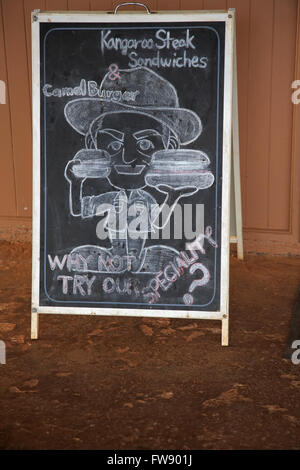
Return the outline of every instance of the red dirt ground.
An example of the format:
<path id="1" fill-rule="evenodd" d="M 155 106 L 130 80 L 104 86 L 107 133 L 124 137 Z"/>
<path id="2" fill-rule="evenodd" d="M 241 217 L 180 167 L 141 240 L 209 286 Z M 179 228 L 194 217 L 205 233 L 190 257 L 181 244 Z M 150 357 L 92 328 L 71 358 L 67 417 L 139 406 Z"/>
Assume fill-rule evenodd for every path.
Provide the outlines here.
<path id="1" fill-rule="evenodd" d="M 40 340 L 30 341 L 31 248 L 29 244 L 0 242 L 0 339 L 5 341 L 7 349 L 7 364 L 0 367 L 0 449 L 150 449 L 300 449 L 300 365 L 293 365 L 284 355 L 290 321 L 300 282 L 300 258 L 249 256 L 243 263 L 231 256 L 230 347 L 220 347 L 220 323 L 189 320 L 86 316 L 40 316 Z"/>

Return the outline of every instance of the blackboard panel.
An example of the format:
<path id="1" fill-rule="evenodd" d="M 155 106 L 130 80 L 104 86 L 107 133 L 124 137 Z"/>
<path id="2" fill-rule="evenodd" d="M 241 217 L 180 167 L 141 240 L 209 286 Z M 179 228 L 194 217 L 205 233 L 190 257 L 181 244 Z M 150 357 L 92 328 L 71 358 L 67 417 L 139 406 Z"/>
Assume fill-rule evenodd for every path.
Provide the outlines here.
<path id="1" fill-rule="evenodd" d="M 214 22 L 129 24 L 125 23 L 44 23 L 40 23 L 41 175 L 40 238 L 40 306 L 180 310 L 216 312 L 220 310 L 222 172 L 225 22 Z M 197 237 L 200 244 L 191 251 L 188 244 Z"/>

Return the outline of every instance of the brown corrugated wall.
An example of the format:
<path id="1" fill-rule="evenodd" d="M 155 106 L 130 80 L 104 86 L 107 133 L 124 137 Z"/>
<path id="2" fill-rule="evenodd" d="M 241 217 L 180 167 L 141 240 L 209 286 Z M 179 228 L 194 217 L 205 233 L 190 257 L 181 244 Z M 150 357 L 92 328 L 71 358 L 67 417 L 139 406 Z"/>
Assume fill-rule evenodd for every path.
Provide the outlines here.
<path id="1" fill-rule="evenodd" d="M 299 193 L 298 186 L 300 142 L 299 108 L 291 103 L 291 82 L 300 78 L 300 64 L 297 43 L 299 32 L 299 1 L 293 0 L 146 0 L 147 5 L 154 10 L 225 9 L 232 7 L 236 9 L 237 19 L 237 32 L 241 175 L 245 248 L 249 251 L 287 253 L 300 253 L 299 220 Z M 6 104 L 0 104 L 0 238 L 30 238 L 32 170 L 31 157 L 31 47 L 30 14 L 33 9 L 50 10 L 110 10 L 120 2 L 108 0 L 0 0 L 0 79 L 6 83 Z"/>

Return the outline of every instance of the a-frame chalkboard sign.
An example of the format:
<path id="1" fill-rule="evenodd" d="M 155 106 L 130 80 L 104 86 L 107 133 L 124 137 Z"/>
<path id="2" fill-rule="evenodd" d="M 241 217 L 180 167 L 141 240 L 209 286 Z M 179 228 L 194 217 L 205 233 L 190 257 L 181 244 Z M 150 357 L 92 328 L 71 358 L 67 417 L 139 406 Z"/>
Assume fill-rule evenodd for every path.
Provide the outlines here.
<path id="1" fill-rule="evenodd" d="M 238 256 L 242 259 L 241 216 L 238 137 L 234 10 L 224 11 L 136 12 L 32 12 L 33 99 L 33 166 L 34 170 L 33 225 L 32 339 L 38 338 L 38 318 L 40 314 L 123 315 L 221 320 L 222 324 L 222 345 L 228 345 L 229 299 L 229 257 L 230 235 L 238 244 Z M 232 163 L 234 170 L 234 184 L 230 184 Z M 230 205 L 235 215 L 230 225 Z"/>

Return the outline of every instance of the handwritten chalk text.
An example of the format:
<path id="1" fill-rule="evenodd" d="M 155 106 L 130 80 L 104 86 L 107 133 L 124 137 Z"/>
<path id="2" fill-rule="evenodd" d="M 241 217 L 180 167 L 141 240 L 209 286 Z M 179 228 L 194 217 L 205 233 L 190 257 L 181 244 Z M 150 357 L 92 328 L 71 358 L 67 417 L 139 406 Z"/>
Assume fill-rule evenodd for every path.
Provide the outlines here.
<path id="1" fill-rule="evenodd" d="M 161 29 L 155 32 L 155 40 L 151 38 L 147 39 L 145 38 L 137 40 L 138 39 L 130 39 L 111 36 L 111 30 L 105 31 L 101 31 L 101 50 L 104 54 L 105 49 L 110 50 L 120 51 L 123 55 L 127 55 L 130 50 L 133 49 L 137 50 L 138 48 L 151 50 L 154 49 L 171 49 L 176 50 L 184 48 L 186 49 L 190 48 L 195 49 L 193 42 L 195 36 L 191 36 L 189 29 L 186 30 L 184 38 L 178 39 L 172 37 L 170 32 L 163 29 Z"/>
<path id="2" fill-rule="evenodd" d="M 102 54 L 104 54 L 106 50 L 120 52 L 122 56 L 127 56 L 129 59 L 128 67 L 132 68 L 141 67 L 174 68 L 206 68 L 208 64 L 208 58 L 204 56 L 200 57 L 196 55 L 188 56 L 187 51 L 196 49 L 194 42 L 195 36 L 191 34 L 189 28 L 184 32 L 183 37 L 179 38 L 172 37 L 171 32 L 164 29 L 159 29 L 155 34 L 153 38 L 146 38 L 138 39 L 118 37 L 114 37 L 111 30 L 105 31 L 101 31 L 100 43 Z M 152 56 L 145 57 L 145 51 L 152 51 Z M 166 51 L 169 55 L 162 56 L 161 52 Z M 142 54 L 138 54 L 139 50 Z"/>
<path id="3" fill-rule="evenodd" d="M 47 83 L 43 86 L 42 91 L 45 97 L 58 97 L 58 98 L 74 96 L 81 96 L 98 97 L 105 100 L 121 101 L 130 102 L 130 101 L 135 102 L 136 98 L 139 93 L 139 90 L 128 90 L 124 91 L 116 90 L 109 90 L 101 88 L 95 81 L 88 81 L 84 79 L 81 79 L 80 83 L 77 87 L 72 87 L 54 88 L 53 85 Z"/>

